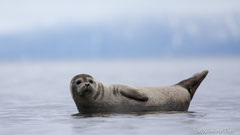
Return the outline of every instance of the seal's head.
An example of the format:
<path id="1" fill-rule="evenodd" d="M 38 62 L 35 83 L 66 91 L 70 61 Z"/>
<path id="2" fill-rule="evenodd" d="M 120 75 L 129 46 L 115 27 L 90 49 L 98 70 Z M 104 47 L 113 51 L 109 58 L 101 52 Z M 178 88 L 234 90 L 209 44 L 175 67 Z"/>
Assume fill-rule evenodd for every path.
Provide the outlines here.
<path id="1" fill-rule="evenodd" d="M 81 97 L 85 97 L 92 94 L 93 93 L 97 91 L 97 83 L 92 76 L 91 76 L 87 74 L 79 74 L 72 78 L 70 87 L 71 93 L 74 99 L 76 97 L 74 96 Z"/>

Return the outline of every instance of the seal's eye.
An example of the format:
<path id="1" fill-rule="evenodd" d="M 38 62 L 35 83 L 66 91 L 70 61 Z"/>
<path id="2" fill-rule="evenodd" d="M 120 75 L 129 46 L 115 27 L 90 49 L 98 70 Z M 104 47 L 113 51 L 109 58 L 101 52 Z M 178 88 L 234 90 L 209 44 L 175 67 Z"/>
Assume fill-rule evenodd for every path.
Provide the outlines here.
<path id="1" fill-rule="evenodd" d="M 92 85 L 93 81 L 94 80 L 89 79 L 89 83 L 91 83 Z"/>
<path id="2" fill-rule="evenodd" d="M 77 81 L 76 82 L 77 85 L 81 84 L 81 80 L 79 80 Z"/>

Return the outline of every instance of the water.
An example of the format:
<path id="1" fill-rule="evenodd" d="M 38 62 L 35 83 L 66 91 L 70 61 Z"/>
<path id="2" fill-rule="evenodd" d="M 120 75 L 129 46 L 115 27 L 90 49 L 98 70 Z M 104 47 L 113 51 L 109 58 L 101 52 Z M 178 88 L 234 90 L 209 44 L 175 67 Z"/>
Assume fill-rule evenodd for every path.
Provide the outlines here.
<path id="1" fill-rule="evenodd" d="M 15 135 L 13 134 L 36 135 L 49 134 L 53 135 L 82 134 L 110 135 L 127 134 L 138 134 L 142 135 L 149 134 L 177 134 L 181 135 L 192 134 L 240 134 L 240 121 L 240 58 L 213 58 L 195 59 L 163 59 L 141 60 L 117 60 L 81 61 L 40 61 L 36 62 L 32 61 L 24 62 L 0 62 L 0 135 Z M 72 77 L 77 74 L 82 73 L 88 73 L 95 77 L 95 79 L 104 83 L 115 83 L 144 86 L 164 86 L 173 84 L 207 68 L 210 72 L 198 89 L 193 99 L 189 108 L 189 112 L 182 113 L 176 112 L 154 112 L 143 114 L 99 114 L 91 116 L 73 116 L 77 111 L 69 90 L 69 84 Z"/>

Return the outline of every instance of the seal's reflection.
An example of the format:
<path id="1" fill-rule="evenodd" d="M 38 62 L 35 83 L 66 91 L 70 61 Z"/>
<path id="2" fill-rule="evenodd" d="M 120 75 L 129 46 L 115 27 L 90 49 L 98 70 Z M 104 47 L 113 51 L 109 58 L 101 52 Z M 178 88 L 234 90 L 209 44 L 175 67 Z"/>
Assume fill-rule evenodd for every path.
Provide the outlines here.
<path id="1" fill-rule="evenodd" d="M 136 116 L 151 115 L 157 115 L 161 116 L 159 115 L 170 114 L 179 114 L 183 113 L 185 114 L 189 114 L 189 116 L 194 117 L 194 113 L 196 112 L 190 111 L 154 111 L 150 112 L 129 112 L 123 113 L 125 112 L 117 113 L 106 113 L 108 112 L 104 113 L 79 113 L 73 114 L 71 115 L 75 118 L 80 118 L 95 117 L 109 117 L 114 116 L 129 115 Z"/>
<path id="2" fill-rule="evenodd" d="M 150 130 L 154 127 L 158 125 L 160 129 L 168 129 L 169 126 L 173 126 L 174 125 L 178 128 L 185 128 L 187 127 L 182 127 L 178 125 L 184 124 L 190 126 L 187 128 L 193 128 L 191 127 L 195 122 L 196 124 L 195 117 L 197 120 L 199 113 L 193 112 L 188 112 L 169 111 L 171 112 L 166 111 L 158 112 L 160 111 L 155 111 L 153 112 L 146 112 L 138 113 L 140 112 L 124 113 L 121 114 L 117 113 L 82 113 L 72 114 L 72 128 L 74 132 L 79 133 L 79 132 L 84 133 L 98 134 L 99 133 L 107 133 L 112 132 L 110 133 L 125 132 L 138 131 L 147 132 L 145 131 Z"/>

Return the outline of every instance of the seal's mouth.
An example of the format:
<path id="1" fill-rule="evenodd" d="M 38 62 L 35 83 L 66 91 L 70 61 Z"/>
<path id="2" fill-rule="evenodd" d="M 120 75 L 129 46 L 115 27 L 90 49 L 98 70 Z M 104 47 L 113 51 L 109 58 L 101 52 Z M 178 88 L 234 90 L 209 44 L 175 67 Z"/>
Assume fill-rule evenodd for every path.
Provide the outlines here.
<path id="1" fill-rule="evenodd" d="M 84 87 L 86 86 L 82 87 L 82 88 L 77 91 L 79 92 L 77 92 L 79 96 L 83 96 L 85 94 L 90 92 L 91 91 L 91 87 Z"/>

